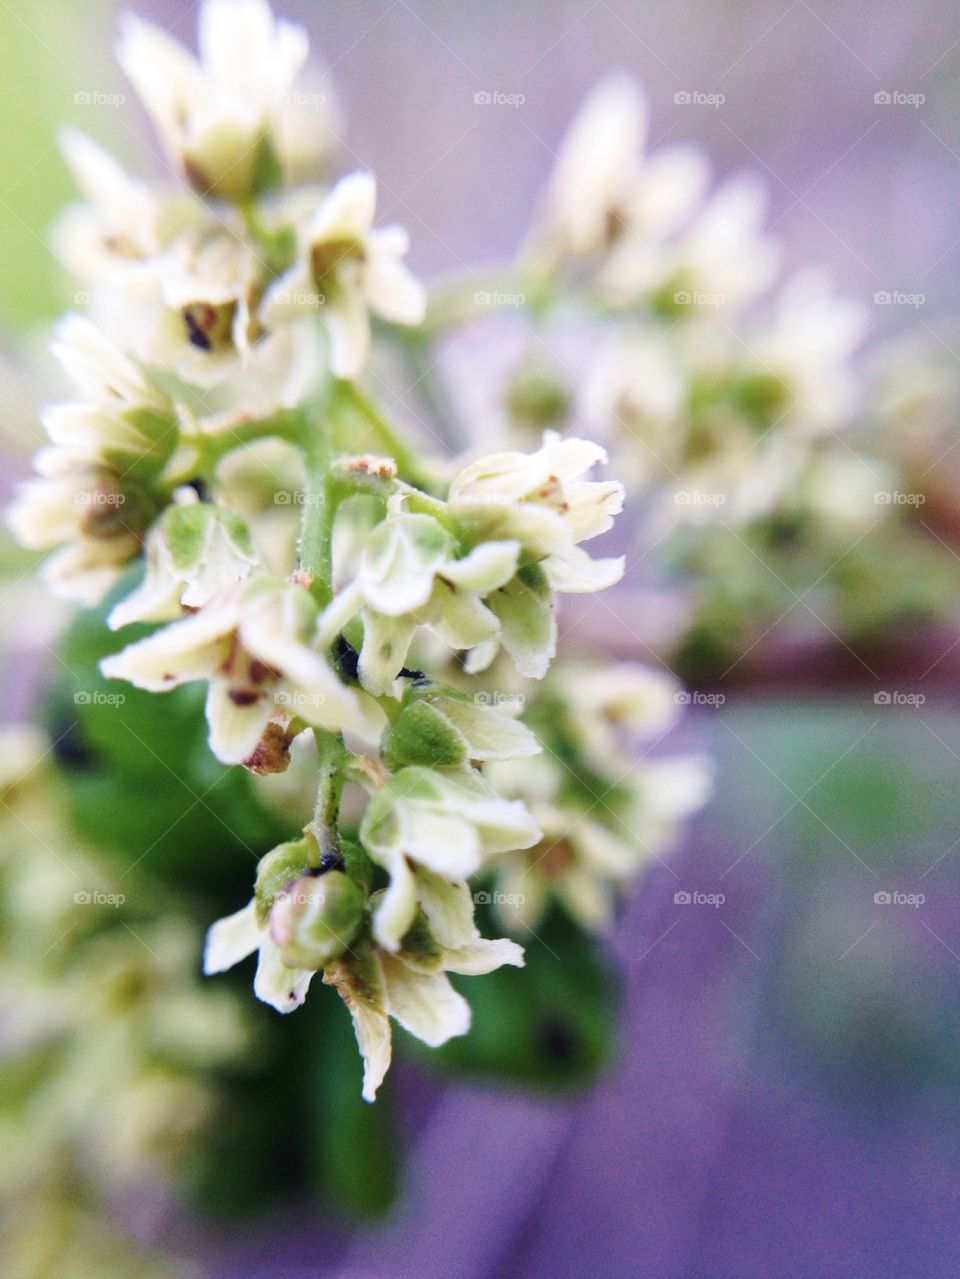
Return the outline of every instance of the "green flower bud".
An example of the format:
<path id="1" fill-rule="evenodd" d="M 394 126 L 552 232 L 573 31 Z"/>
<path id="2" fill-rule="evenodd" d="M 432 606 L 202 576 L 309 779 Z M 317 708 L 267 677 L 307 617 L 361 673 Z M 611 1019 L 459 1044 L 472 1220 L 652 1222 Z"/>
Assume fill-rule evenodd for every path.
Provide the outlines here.
<path id="1" fill-rule="evenodd" d="M 273 939 L 280 948 L 283 962 L 289 968 L 319 970 L 342 954 L 349 946 L 360 926 L 366 899 L 360 887 L 342 871 L 331 871 L 324 874 L 312 873 L 301 875 L 275 896 L 270 913 L 270 928 Z"/>
<path id="2" fill-rule="evenodd" d="M 381 743 L 381 754 L 386 765 L 392 772 L 406 765 L 423 765 L 429 767 L 455 767 L 467 760 L 467 744 L 463 735 L 442 712 L 425 700 L 414 700 L 405 706 L 384 734 Z"/>
<path id="3" fill-rule="evenodd" d="M 262 926 L 266 924 L 276 897 L 293 881 L 301 877 L 310 866 L 312 850 L 305 839 L 279 845 L 261 859 L 258 868 L 255 892 L 257 922 Z"/>

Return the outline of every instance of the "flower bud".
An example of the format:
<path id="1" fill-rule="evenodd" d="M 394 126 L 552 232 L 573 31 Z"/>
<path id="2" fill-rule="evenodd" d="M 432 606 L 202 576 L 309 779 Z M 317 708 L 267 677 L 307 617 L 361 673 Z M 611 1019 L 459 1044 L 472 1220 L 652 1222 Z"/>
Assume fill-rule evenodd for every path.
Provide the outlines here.
<path id="1" fill-rule="evenodd" d="M 281 844 L 261 859 L 258 866 L 255 891 L 257 921 L 262 926 L 267 922 L 276 897 L 288 884 L 302 876 L 311 864 L 311 850 L 305 839 Z"/>
<path id="2" fill-rule="evenodd" d="M 283 964 L 290 968 L 319 970 L 343 953 L 358 932 L 366 899 L 358 885 L 343 872 L 334 870 L 324 874 L 308 873 L 298 877 L 275 896 L 270 913 L 271 937 L 280 948 Z"/>
<path id="3" fill-rule="evenodd" d="M 384 734 L 381 743 L 381 755 L 388 768 L 394 771 L 406 765 L 423 765 L 429 767 L 453 767 L 464 763 L 467 757 L 467 744 L 464 737 L 447 717 L 425 700 L 415 700 L 406 705 Z"/>

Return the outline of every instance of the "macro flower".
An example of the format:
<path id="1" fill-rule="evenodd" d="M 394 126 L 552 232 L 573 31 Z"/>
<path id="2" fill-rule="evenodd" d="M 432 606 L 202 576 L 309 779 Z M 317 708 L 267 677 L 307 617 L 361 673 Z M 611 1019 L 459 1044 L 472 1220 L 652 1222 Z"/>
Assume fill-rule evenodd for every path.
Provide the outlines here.
<path id="1" fill-rule="evenodd" d="M 683 702 L 677 681 L 660 671 L 625 663 L 597 669 L 578 661 L 558 664 L 526 711 L 546 750 L 539 756 L 485 764 L 484 772 L 497 792 L 506 798 L 522 796 L 543 833 L 535 845 L 500 856 L 492 866 L 496 882 L 495 911 L 503 926 L 513 931 L 535 928 L 553 900 L 562 904 L 570 916 L 591 932 L 609 929 L 617 900 L 644 867 L 668 849 L 683 819 L 703 805 L 710 791 L 710 770 L 700 755 L 648 756 L 681 715 Z"/>
<path id="2" fill-rule="evenodd" d="M 139 552 L 143 533 L 158 509 L 149 491 L 129 477 L 121 482 L 112 470 L 77 458 L 65 450 L 50 448 L 41 451 L 33 461 L 39 475 L 23 483 L 7 512 L 7 521 L 20 544 L 31 549 L 60 548 L 43 563 L 41 577 L 55 597 L 94 606 L 120 577 L 126 565 Z"/>
<path id="3" fill-rule="evenodd" d="M 44 564 L 43 577 L 55 596 L 95 605 L 118 578 L 127 562 L 138 553 L 144 533 L 164 501 L 155 480 L 177 444 L 178 424 L 173 409 L 132 360 L 83 317 L 71 316 L 60 326 L 54 350 L 80 394 L 78 399 L 47 408 L 41 418 L 54 444 L 38 452 L 33 462 L 38 475 L 21 485 L 6 518 L 20 543 L 32 549 L 62 548 Z"/>
<path id="4" fill-rule="evenodd" d="M 614 251 L 624 244 L 655 246 L 690 218 L 706 186 L 707 170 L 703 158 L 690 147 L 663 148 L 646 157 L 643 153 L 648 121 L 648 107 L 637 83 L 627 76 L 613 76 L 598 84 L 583 103 L 563 139 L 547 194 L 542 243 L 537 245 L 544 258 L 564 255 L 576 260 Z"/>
<path id="5" fill-rule="evenodd" d="M 299 253 L 293 266 L 268 287 L 258 315 L 267 329 L 304 312 L 319 311 L 326 325 L 331 343 L 330 362 L 334 375 L 354 379 L 365 363 L 371 342 L 370 310 L 388 322 L 414 326 L 424 319 L 426 293 L 401 261 L 409 246 L 408 234 L 399 226 L 373 227 L 377 184 L 372 174 L 359 172 L 343 177 L 299 228 Z"/>
<path id="6" fill-rule="evenodd" d="M 374 913 L 373 928 L 376 941 L 388 950 L 396 950 L 415 917 L 419 895 L 417 871 L 420 867 L 451 880 L 463 880 L 476 872 L 490 856 L 515 849 L 529 847 L 539 839 L 539 829 L 522 801 L 505 799 L 485 780 L 469 768 L 443 771 L 411 765 L 393 774 L 373 794 L 364 815 L 359 838 L 373 860 L 388 871 L 391 881 Z"/>
<path id="7" fill-rule="evenodd" d="M 309 865 L 309 848 L 303 840 L 280 845 L 260 860 L 255 895 L 248 904 L 235 913 L 215 922 L 208 931 L 203 964 L 206 975 L 226 971 L 255 951 L 259 958 L 254 983 L 254 995 L 284 1014 L 302 1005 L 313 975 L 349 947 L 360 925 L 365 898 L 358 886 L 341 871 L 320 872 Z"/>
<path id="8" fill-rule="evenodd" d="M 55 229 L 55 245 L 58 256 L 77 278 L 98 286 L 112 279 L 122 278 L 159 252 L 172 232 L 176 220 L 167 204 L 156 196 L 144 182 L 130 177 L 112 155 L 80 131 L 72 128 L 61 133 L 60 145 L 72 175 L 87 203 L 72 206 L 61 216 Z"/>
<path id="9" fill-rule="evenodd" d="M 624 489 L 618 481 L 598 482 L 582 479 L 597 463 L 608 460 L 604 448 L 585 440 L 559 437 L 555 432 L 545 431 L 541 448 L 532 454 L 505 452 L 482 457 L 464 467 L 451 481 L 448 498 L 449 511 L 470 544 L 492 539 L 516 541 L 525 551 L 539 558 L 543 573 L 553 590 L 568 592 L 593 592 L 614 585 L 623 574 L 624 558 L 593 559 L 577 545 L 609 530 L 623 505 Z"/>
<path id="10" fill-rule="evenodd" d="M 167 621 L 180 617 L 185 610 L 200 608 L 226 588 L 245 579 L 257 562 L 249 531 L 242 521 L 227 509 L 195 501 L 170 506 L 147 536 L 145 550 L 146 568 L 142 584 L 110 611 L 107 621 L 112 630 L 135 622 Z"/>
<path id="11" fill-rule="evenodd" d="M 483 975 L 506 965 L 523 967 L 523 949 L 509 939 L 482 939 L 473 919 L 473 899 L 466 884 L 457 884 L 420 872 L 421 906 L 399 946 L 389 950 L 368 941 L 367 947 L 356 946 L 324 970 L 323 982 L 335 987 L 348 1007 L 364 1063 L 362 1097 L 372 1103 L 390 1065 L 392 1049 L 390 1018 L 397 1020 L 408 1032 L 434 1048 L 470 1030 L 470 1005 L 451 985 L 446 974 Z"/>
<path id="12" fill-rule="evenodd" d="M 625 237 L 602 267 L 598 281 L 603 292 L 616 302 L 630 303 L 643 296 L 653 297 L 658 307 L 675 318 L 696 317 L 722 306 L 728 315 L 759 297 L 773 281 L 781 261 L 778 243 L 763 229 L 768 201 L 764 186 L 750 175 L 731 178 L 715 191 L 684 228 L 664 242 L 653 243 L 642 237 Z"/>
<path id="13" fill-rule="evenodd" d="M 158 631 L 103 660 L 100 668 L 108 678 L 126 679 L 137 687 L 158 693 L 198 679 L 210 681 L 206 707 L 211 751 L 224 763 L 242 763 L 252 758 L 272 718 L 288 718 L 287 708 L 294 709 L 299 721 L 336 731 L 351 730 L 367 740 L 378 731 L 383 719 L 374 704 L 341 682 L 323 655 L 312 646 L 318 609 L 309 592 L 299 585 L 259 576 L 220 593 L 197 612 Z"/>
<path id="14" fill-rule="evenodd" d="M 178 440 L 178 420 L 167 396 L 154 386 L 137 363 L 93 323 L 80 315 L 69 315 L 58 326 L 52 349 L 76 388 L 79 398 L 49 407 L 40 416 L 52 443 L 91 463 L 112 466 L 124 473 L 160 470 L 172 453 Z"/>
<path id="15" fill-rule="evenodd" d="M 241 202 L 278 184 L 283 169 L 278 123 L 292 85 L 307 60 L 308 40 L 303 28 L 274 17 L 266 0 L 203 0 L 198 24 L 199 61 L 161 30 L 127 13 L 116 55 L 145 106 L 174 165 L 200 194 Z"/>
<path id="16" fill-rule="evenodd" d="M 123 288 L 95 295 L 94 315 L 109 333 L 124 336 L 139 359 L 150 366 L 168 370 L 186 382 L 205 389 L 212 388 L 249 362 L 256 333 L 250 307 L 259 287 L 260 265 L 254 250 L 235 236 L 215 229 L 188 229 L 125 281 Z"/>

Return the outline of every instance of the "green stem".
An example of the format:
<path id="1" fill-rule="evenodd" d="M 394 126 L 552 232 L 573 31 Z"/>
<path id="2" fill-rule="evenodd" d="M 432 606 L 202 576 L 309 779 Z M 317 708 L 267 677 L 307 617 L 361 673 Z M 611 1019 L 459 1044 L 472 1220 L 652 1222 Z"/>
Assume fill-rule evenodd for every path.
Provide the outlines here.
<path id="1" fill-rule="evenodd" d="M 315 839 L 320 851 L 320 868 L 324 870 L 343 869 L 343 863 L 337 826 L 344 779 L 343 767 L 346 754 L 342 735 L 328 730 L 315 729 L 319 768 L 319 783 L 314 815 L 308 829 Z"/>
<path id="2" fill-rule="evenodd" d="M 414 451 L 407 446 L 397 433 L 353 382 L 337 381 L 334 395 L 339 403 L 353 410 L 372 428 L 382 446 L 396 462 L 401 475 L 418 488 L 430 489 L 433 481 L 423 470 Z"/>
<path id="3" fill-rule="evenodd" d="M 265 438 L 279 438 L 298 443 L 302 430 L 302 413 L 298 410 L 281 410 L 270 417 L 239 422 L 214 434 L 201 433 L 181 436 L 181 442 L 194 450 L 195 456 L 191 463 L 165 482 L 170 490 L 190 481 L 198 475 L 209 476 L 221 460 L 233 450 Z"/>
<path id="4" fill-rule="evenodd" d="M 322 608 L 332 597 L 332 568 L 331 553 L 333 512 L 328 480 L 330 463 L 333 453 L 330 416 L 332 395 L 326 395 L 315 406 L 307 406 L 301 415 L 300 445 L 304 460 L 306 477 L 300 539 L 300 568 L 310 575 L 312 594 Z"/>

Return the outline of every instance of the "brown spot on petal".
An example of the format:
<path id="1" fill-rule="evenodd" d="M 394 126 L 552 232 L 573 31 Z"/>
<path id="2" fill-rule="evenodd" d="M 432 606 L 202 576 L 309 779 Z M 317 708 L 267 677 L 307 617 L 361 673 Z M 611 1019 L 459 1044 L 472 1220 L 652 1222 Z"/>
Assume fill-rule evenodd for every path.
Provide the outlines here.
<path id="1" fill-rule="evenodd" d="M 247 707 L 253 704 L 258 700 L 260 695 L 257 691 L 248 689 L 236 689 L 232 688 L 227 692 L 230 699 L 237 707 Z"/>

